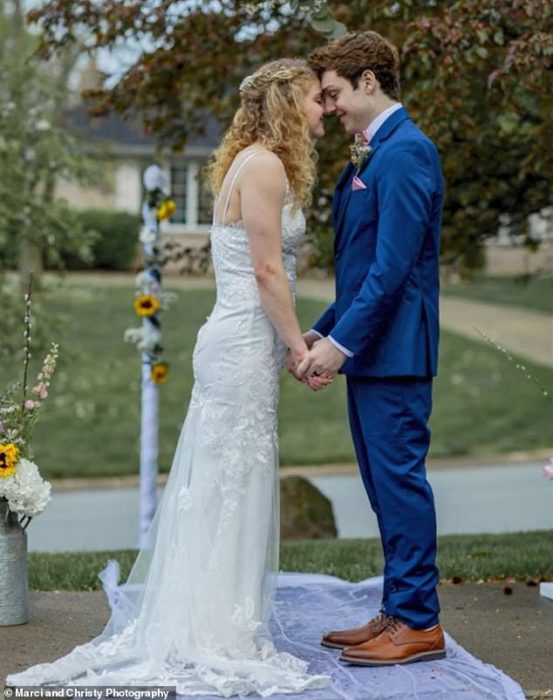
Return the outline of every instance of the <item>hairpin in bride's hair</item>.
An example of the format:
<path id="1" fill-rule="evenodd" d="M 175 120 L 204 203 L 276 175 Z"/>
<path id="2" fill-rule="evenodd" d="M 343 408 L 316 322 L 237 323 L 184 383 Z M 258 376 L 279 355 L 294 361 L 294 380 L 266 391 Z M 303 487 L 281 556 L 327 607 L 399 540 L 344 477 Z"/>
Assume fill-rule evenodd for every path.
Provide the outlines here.
<path id="1" fill-rule="evenodd" d="M 239 89 L 239 93 L 242 95 L 251 86 L 254 81 L 254 76 L 253 74 L 249 74 L 244 78 L 240 84 Z"/>

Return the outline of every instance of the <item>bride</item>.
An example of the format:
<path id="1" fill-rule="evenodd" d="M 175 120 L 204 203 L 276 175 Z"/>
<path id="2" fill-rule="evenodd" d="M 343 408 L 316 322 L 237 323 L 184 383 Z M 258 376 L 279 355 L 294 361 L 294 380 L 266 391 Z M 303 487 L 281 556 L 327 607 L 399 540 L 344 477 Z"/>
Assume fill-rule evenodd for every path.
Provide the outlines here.
<path id="1" fill-rule="evenodd" d="M 118 591 L 119 601 L 103 633 L 52 663 L 43 663 L 7 677 L 6 685 L 175 685 L 179 695 L 219 695 L 296 693 L 329 685 L 327 676 L 309 675 L 306 662 L 274 648 L 268 626 L 278 564 L 279 526 L 277 439 L 276 431 L 279 373 L 289 353 L 287 364 L 293 371 L 308 352 L 293 307 L 298 242 L 306 230 L 302 207 L 308 204 L 315 175 L 314 139 L 324 134 L 323 109 L 319 82 L 304 60 L 286 59 L 267 64 L 241 82 L 241 104 L 209 167 L 209 183 L 216 197 L 211 237 L 217 296 L 213 311 L 199 332 L 192 360 L 195 383 L 164 494 L 148 534 L 147 544 L 139 553 L 126 585 Z M 325 378 L 309 378 L 311 389 L 323 388 Z"/>

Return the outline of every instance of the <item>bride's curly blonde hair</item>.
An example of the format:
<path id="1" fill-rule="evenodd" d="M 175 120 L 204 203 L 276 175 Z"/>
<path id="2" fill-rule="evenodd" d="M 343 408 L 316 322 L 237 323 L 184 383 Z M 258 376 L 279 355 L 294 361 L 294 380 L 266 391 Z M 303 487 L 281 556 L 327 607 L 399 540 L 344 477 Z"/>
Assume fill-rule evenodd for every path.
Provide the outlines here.
<path id="1" fill-rule="evenodd" d="M 309 86 L 317 77 L 306 61 L 299 59 L 281 59 L 266 64 L 244 79 L 240 87 L 241 104 L 219 146 L 215 151 L 206 169 L 208 183 L 214 195 L 219 193 L 225 176 L 236 155 L 254 142 L 258 142 L 279 157 L 283 164 L 294 199 L 294 208 L 299 208 L 309 204 L 316 175 L 316 153 L 313 139 L 310 135 L 304 102 Z"/>

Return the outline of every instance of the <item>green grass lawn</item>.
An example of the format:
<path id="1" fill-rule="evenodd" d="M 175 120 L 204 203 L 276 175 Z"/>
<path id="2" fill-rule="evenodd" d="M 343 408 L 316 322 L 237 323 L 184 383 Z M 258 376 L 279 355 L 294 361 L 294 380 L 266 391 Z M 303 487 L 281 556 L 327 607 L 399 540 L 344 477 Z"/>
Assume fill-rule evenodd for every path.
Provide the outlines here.
<path id="1" fill-rule="evenodd" d="M 470 279 L 455 285 L 447 284 L 442 287 L 442 294 L 462 297 L 486 302 L 516 306 L 543 312 L 553 313 L 553 276 L 491 276 L 476 274 Z"/>
<path id="2" fill-rule="evenodd" d="M 451 535 L 438 538 L 438 563 L 442 581 L 453 580 L 474 581 L 512 577 L 518 580 L 553 579 L 553 551 L 551 547 L 551 532 L 545 531 L 494 535 Z M 284 541 L 281 546 L 280 570 L 323 573 L 352 581 L 358 581 L 381 574 L 383 562 L 379 540 L 334 540 Z M 97 575 L 105 566 L 108 559 L 117 559 L 121 566 L 121 579 L 125 581 L 137 553 L 133 549 L 107 552 L 33 553 L 29 554 L 29 586 L 34 590 L 96 590 L 102 588 Z"/>
<path id="3" fill-rule="evenodd" d="M 35 458 L 46 478 L 137 474 L 140 397 L 140 358 L 136 349 L 122 341 L 125 328 L 141 323 L 132 310 L 133 291 L 130 286 L 100 286 L 64 283 L 46 302 L 53 313 L 62 313 L 66 319 L 63 337 L 51 338 L 61 342 L 61 359 L 44 412 L 35 430 Z M 435 458 L 456 455 L 486 455 L 552 446 L 551 429 L 553 405 L 493 347 L 446 332 L 442 333 L 440 375 L 435 385 L 432 454 Z M 342 377 L 322 393 L 313 394 L 290 376 L 283 373 L 280 413 L 280 456 L 282 464 L 314 464 L 353 461 L 353 456 L 346 416 L 345 383 Z M 161 387 L 160 438 L 160 469 L 167 472 L 192 388 L 191 357 L 197 331 L 210 311 L 215 297 L 212 291 L 180 289 L 178 302 L 164 316 L 164 344 L 171 367 L 170 381 Z M 325 305 L 313 300 L 299 299 L 298 312 L 307 329 Z M 525 366 L 541 384 L 553 391 L 553 371 L 525 362 Z M 20 374 L 20 366 L 14 361 L 0 365 L 0 387 Z M 38 356 L 33 358 L 34 369 L 41 360 Z"/>

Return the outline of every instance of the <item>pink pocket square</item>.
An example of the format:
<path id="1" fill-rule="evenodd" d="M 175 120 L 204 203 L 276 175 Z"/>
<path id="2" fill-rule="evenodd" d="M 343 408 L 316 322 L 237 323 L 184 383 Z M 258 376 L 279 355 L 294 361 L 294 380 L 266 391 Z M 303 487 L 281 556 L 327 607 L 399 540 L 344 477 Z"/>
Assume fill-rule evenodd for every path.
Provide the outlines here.
<path id="1" fill-rule="evenodd" d="M 356 176 L 354 176 L 352 182 L 352 190 L 358 190 L 367 189 L 367 186 Z"/>

